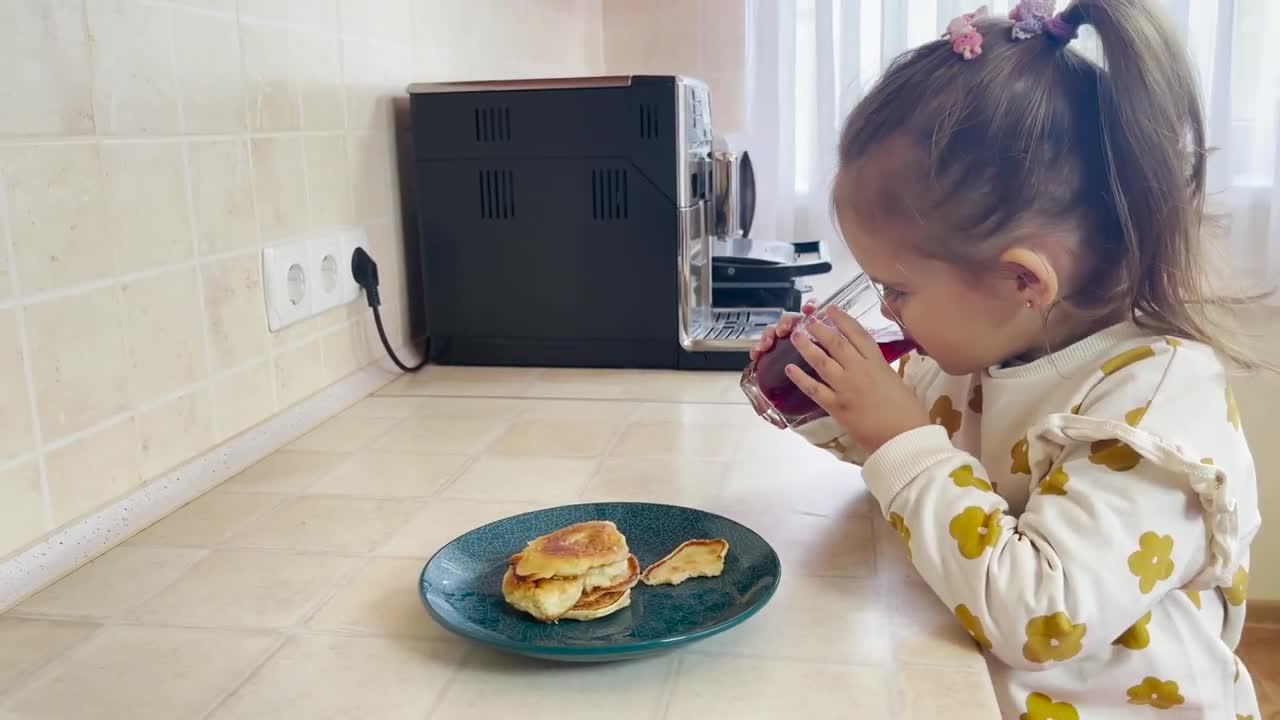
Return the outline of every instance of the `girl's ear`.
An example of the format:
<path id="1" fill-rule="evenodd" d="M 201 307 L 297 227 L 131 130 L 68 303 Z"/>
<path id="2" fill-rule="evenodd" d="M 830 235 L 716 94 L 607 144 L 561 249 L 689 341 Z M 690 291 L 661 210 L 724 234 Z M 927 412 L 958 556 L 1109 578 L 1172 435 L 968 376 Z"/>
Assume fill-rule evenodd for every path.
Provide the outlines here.
<path id="1" fill-rule="evenodd" d="M 1000 257 L 1000 262 L 1006 272 L 1014 277 L 1015 288 L 1019 298 L 1037 308 L 1047 308 L 1057 300 L 1060 287 L 1059 275 L 1046 256 L 1036 250 L 1022 246 L 1016 246 L 1005 251 Z"/>

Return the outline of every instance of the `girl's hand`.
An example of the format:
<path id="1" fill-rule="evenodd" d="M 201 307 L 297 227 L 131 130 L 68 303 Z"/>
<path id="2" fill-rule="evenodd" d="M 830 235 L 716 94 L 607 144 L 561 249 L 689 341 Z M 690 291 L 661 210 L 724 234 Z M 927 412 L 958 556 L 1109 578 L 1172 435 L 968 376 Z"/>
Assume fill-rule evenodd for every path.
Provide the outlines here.
<path id="1" fill-rule="evenodd" d="M 831 308 L 825 312 L 838 329 L 833 329 L 822 322 L 813 322 L 792 337 L 793 344 L 818 374 L 818 378 L 812 377 L 793 364 L 786 368 L 787 376 L 839 424 L 854 442 L 871 454 L 900 434 L 931 424 L 928 415 L 914 393 L 883 358 L 878 345 L 861 325 L 839 309 Z"/>
<path id="2" fill-rule="evenodd" d="M 771 350 L 775 343 L 777 338 L 787 337 L 794 329 L 800 320 L 814 313 L 816 308 L 814 301 L 810 300 L 803 305 L 801 314 L 789 313 L 783 314 L 777 325 L 766 327 L 763 331 L 760 339 L 750 351 L 750 359 L 753 363 L 761 356 Z"/>

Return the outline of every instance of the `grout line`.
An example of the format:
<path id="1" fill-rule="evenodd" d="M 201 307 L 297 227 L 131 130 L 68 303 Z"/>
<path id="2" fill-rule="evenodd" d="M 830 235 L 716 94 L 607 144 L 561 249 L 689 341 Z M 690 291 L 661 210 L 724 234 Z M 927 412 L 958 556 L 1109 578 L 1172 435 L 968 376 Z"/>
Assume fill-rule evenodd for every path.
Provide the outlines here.
<path id="1" fill-rule="evenodd" d="M 425 720 L 433 720 L 462 673 L 462 669 L 471 659 L 479 649 L 473 645 L 465 645 L 463 650 L 458 657 L 445 680 L 442 684 L 423 719 Z"/>
<path id="2" fill-rule="evenodd" d="M 662 689 L 662 696 L 660 702 L 661 708 L 658 718 L 664 718 L 670 717 L 671 708 L 674 702 L 677 681 L 680 676 L 680 671 L 684 663 L 684 654 L 676 656 L 668 669 Z"/>
<path id="3" fill-rule="evenodd" d="M 211 141 L 243 139 L 271 139 L 297 137 L 333 137 L 344 136 L 348 134 L 345 130 L 305 130 L 267 131 L 249 130 L 238 132 L 207 132 L 197 131 L 179 135 L 167 134 L 143 135 L 136 136 L 118 135 L 95 136 L 87 135 L 46 136 L 42 135 L 22 136 L 6 136 L 0 139 L 0 148 L 81 145 L 97 144 L 108 145 L 152 144 L 169 144 L 187 141 Z"/>
<path id="4" fill-rule="evenodd" d="M 242 248 L 218 254 L 213 254 L 176 263 L 154 267 L 122 275 L 115 275 L 102 279 L 63 288 L 34 293 L 26 296 L 0 301 L 0 310 L 21 306 L 29 306 L 77 296 L 85 293 L 146 280 L 169 273 L 191 269 L 203 261 L 217 261 L 237 258 L 261 251 L 256 248 Z"/>
<path id="5" fill-rule="evenodd" d="M 274 646 L 264 653 L 261 659 L 250 667 L 236 683 L 225 693 L 215 699 L 206 711 L 198 717 L 202 720 L 211 717 L 229 700 L 237 694 L 264 667 L 281 652 L 291 638 L 289 634 L 277 631 L 278 640 Z"/>
<path id="6" fill-rule="evenodd" d="M 188 144 L 184 142 L 178 145 L 184 172 L 184 195 L 190 231 L 191 254 L 196 280 L 197 304 L 199 315 L 202 362 L 202 375 L 206 380 L 206 387 L 210 402 L 208 419 L 215 438 L 221 438 L 222 434 L 213 394 L 211 345 L 209 331 L 209 319 L 201 261 L 200 236 L 194 202 L 191 165 Z M 174 30 L 174 8 L 169 7 L 167 15 L 169 30 L 169 56 L 172 73 L 176 83 L 181 84 L 176 55 L 176 42 Z M 178 92 L 177 100 L 179 125 L 185 134 L 187 123 L 184 93 Z"/>
<path id="7" fill-rule="evenodd" d="M 14 319 L 22 365 L 23 381 L 28 403 L 28 412 L 34 447 L 32 451 L 35 457 L 41 497 L 42 526 L 44 533 L 53 528 L 54 511 L 44 448 L 43 430 L 35 390 L 32 354 L 25 319 L 25 312 L 21 306 L 14 306 Z M 13 237 L 13 219 L 8 203 L 8 196 L 3 172 L 0 168 L 0 238 L 4 244 L 2 250 L 7 253 L 10 288 L 15 297 L 21 297 L 17 264 L 16 242 Z M 19 457 L 4 465 L 15 466 L 29 457 L 30 453 Z M 4 310 L 4 303 L 0 302 L 0 310 Z"/>
<path id="8" fill-rule="evenodd" d="M 47 466 L 46 449 L 42 425 L 38 409 L 34 381 L 32 353 L 25 320 L 25 311 L 20 307 L 15 310 L 15 317 L 28 401 L 28 411 L 30 415 L 34 442 L 34 451 L 37 461 L 41 493 L 41 501 L 44 518 L 43 529 L 45 533 L 54 527 L 54 510 Z"/>
<path id="9" fill-rule="evenodd" d="M 204 379 L 178 389 L 161 397 L 137 405 L 127 410 L 108 417 L 84 429 L 64 436 L 53 442 L 43 446 L 42 453 L 60 449 L 126 420 L 136 415 L 156 409 L 185 396 L 213 386 L 217 382 L 229 376 L 252 368 L 265 361 L 269 362 L 274 354 L 288 352 L 333 333 L 346 330 L 345 324 L 319 331 L 313 335 L 294 341 L 271 353 L 267 358 L 259 358 L 233 368 L 210 375 Z"/>

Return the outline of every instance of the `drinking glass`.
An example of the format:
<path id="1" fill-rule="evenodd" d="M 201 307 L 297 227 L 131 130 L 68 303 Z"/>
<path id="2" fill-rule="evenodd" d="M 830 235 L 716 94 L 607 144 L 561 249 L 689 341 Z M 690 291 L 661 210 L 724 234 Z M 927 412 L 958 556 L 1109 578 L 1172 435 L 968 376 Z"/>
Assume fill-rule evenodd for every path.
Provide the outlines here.
<path id="1" fill-rule="evenodd" d="M 887 362 L 892 362 L 916 348 L 915 344 L 904 336 L 899 324 L 882 313 L 881 295 L 871 281 L 860 272 L 853 280 L 838 290 L 817 308 L 814 313 L 798 321 L 790 336 L 776 338 L 772 348 L 749 365 L 743 372 L 740 385 L 758 415 L 779 428 L 794 428 L 826 416 L 825 412 L 787 377 L 784 369 L 792 363 L 816 379 L 820 379 L 792 342 L 791 335 L 805 331 L 810 324 L 820 322 L 835 328 L 827 312 L 832 307 L 840 308 L 863 326 L 879 345 L 881 353 Z"/>

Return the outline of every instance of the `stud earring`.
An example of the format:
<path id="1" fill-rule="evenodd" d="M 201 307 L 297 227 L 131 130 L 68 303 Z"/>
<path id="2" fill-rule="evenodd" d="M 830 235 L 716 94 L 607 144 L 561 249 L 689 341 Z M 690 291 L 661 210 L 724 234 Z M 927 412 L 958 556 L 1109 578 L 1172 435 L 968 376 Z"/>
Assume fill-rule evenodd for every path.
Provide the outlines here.
<path id="1" fill-rule="evenodd" d="M 1034 305 L 1032 300 L 1027 300 L 1024 306 L 1028 309 L 1032 309 Z"/>

